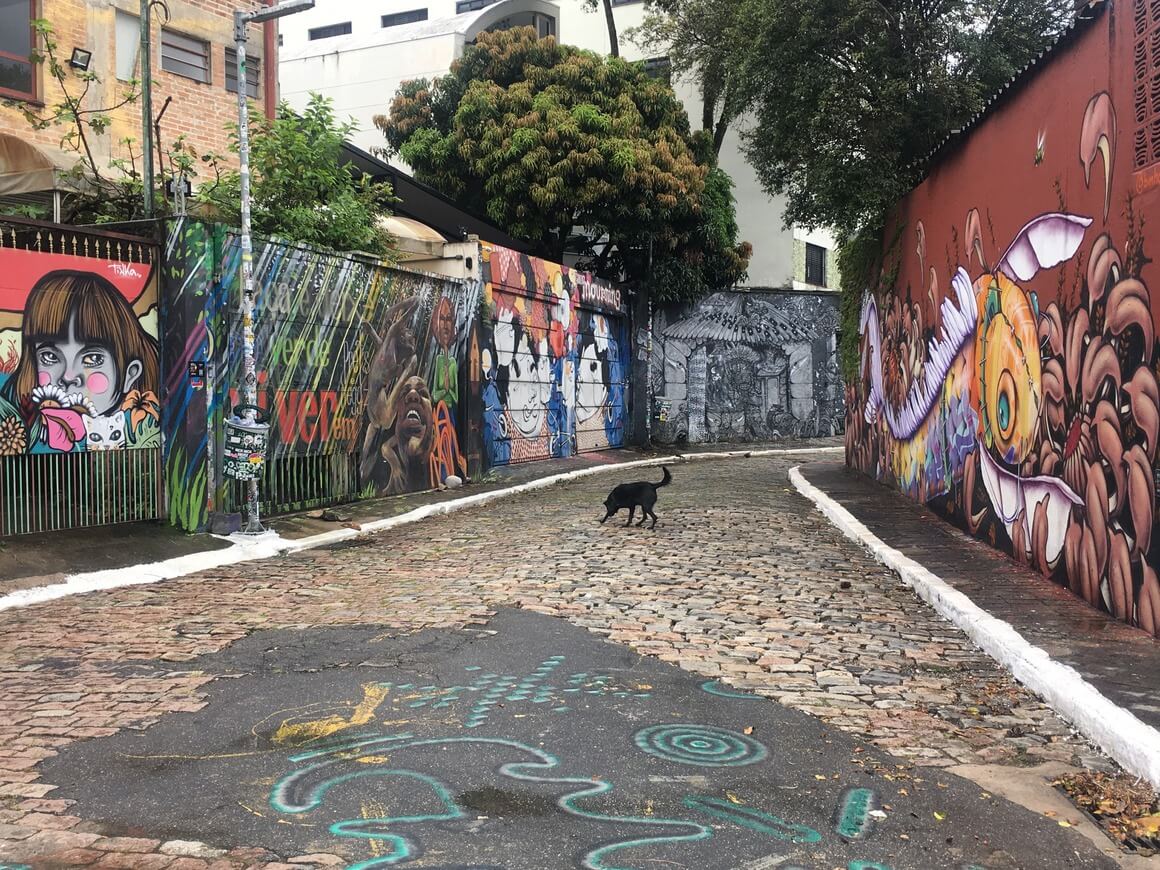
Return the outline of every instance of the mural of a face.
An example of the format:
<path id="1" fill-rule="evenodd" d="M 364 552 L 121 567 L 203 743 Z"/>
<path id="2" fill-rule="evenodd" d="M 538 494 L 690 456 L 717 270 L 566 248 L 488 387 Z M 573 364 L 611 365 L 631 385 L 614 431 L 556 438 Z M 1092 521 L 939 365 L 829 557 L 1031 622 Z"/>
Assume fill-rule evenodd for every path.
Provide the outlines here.
<path id="1" fill-rule="evenodd" d="M 434 335 L 440 347 L 445 351 L 449 350 L 454 342 L 456 333 L 454 316 L 450 300 L 445 297 L 440 300 L 434 315 L 435 320 Z"/>
<path id="2" fill-rule="evenodd" d="M 510 378 L 508 388 L 508 408 L 515 427 L 525 438 L 540 434 L 545 416 L 542 392 L 542 385 L 548 382 L 546 373 L 540 371 L 541 366 L 531 352 L 526 332 L 521 338 L 512 358 Z M 546 347 L 541 347 L 540 363 L 546 363 Z"/>
<path id="3" fill-rule="evenodd" d="M 118 408 L 121 398 L 139 379 L 142 369 L 141 360 L 131 360 L 123 373 L 119 372 L 114 354 L 109 344 L 82 341 L 77 336 L 75 315 L 69 322 L 67 334 L 36 343 L 35 354 L 38 385 L 55 385 L 70 393 L 78 393 L 90 401 L 98 415 L 104 415 Z"/>
<path id="4" fill-rule="evenodd" d="M 579 420 L 587 420 L 601 411 L 608 399 L 608 391 L 604 371 L 605 364 L 598 356 L 596 343 L 586 343 L 583 348 L 578 366 L 577 381 L 577 415 Z"/>
<path id="5" fill-rule="evenodd" d="M 411 459 L 429 456 L 433 440 L 433 423 L 432 402 L 429 390 L 423 379 L 417 376 L 412 376 L 405 382 L 397 400 L 395 409 L 396 429 L 396 436 L 401 454 Z"/>

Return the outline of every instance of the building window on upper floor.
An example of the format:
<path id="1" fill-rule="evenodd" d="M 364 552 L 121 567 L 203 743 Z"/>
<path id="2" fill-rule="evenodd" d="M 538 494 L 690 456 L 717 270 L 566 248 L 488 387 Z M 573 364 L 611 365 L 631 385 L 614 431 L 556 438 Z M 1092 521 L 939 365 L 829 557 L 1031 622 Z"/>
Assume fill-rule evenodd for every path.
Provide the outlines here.
<path id="1" fill-rule="evenodd" d="M 806 273 L 805 280 L 807 284 L 824 287 L 826 283 L 826 248 L 806 243 Z"/>
<path id="2" fill-rule="evenodd" d="M 0 95 L 26 99 L 36 99 L 36 73 L 31 58 L 34 36 L 32 22 L 36 17 L 35 0 L 0 0 Z"/>
<path id="3" fill-rule="evenodd" d="M 247 95 L 252 99 L 258 99 L 260 91 L 261 73 L 261 60 L 247 52 L 246 63 Z M 226 47 L 225 52 L 225 87 L 228 92 L 237 93 L 237 54 L 236 49 Z"/>
<path id="4" fill-rule="evenodd" d="M 127 81 L 135 78 L 141 38 L 139 17 L 116 9 L 115 16 L 115 73 L 118 80 Z"/>
<path id="5" fill-rule="evenodd" d="M 494 4 L 499 0 L 459 0 L 456 4 L 456 13 L 461 14 L 482 9 Z"/>
<path id="6" fill-rule="evenodd" d="M 671 84 L 671 63 L 668 57 L 646 59 L 642 63 L 643 71 L 650 77 L 663 81 L 668 84 Z"/>
<path id="7" fill-rule="evenodd" d="M 200 82 L 207 83 L 212 82 L 209 43 L 202 40 L 163 28 L 161 39 L 161 66 L 163 70 Z"/>
<path id="8" fill-rule="evenodd" d="M 398 13 L 386 14 L 381 17 L 381 24 L 383 28 L 396 26 L 428 20 L 428 8 L 410 10 Z"/>
<path id="9" fill-rule="evenodd" d="M 334 24 L 316 28 L 311 28 L 308 32 L 308 39 L 312 41 L 344 35 L 348 35 L 352 33 L 352 23 L 348 21 L 343 23 Z"/>

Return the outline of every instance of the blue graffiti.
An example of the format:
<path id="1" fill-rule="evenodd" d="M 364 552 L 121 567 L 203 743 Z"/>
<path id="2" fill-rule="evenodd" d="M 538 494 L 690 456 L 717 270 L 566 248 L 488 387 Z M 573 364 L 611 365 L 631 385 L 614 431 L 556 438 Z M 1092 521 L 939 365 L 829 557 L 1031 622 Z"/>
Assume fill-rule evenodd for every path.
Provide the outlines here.
<path id="1" fill-rule="evenodd" d="M 648 754 L 666 761 L 695 766 L 718 767 L 744 766 L 757 763 L 767 758 L 768 750 L 760 742 L 736 732 L 711 726 L 688 724 L 674 724 L 647 727 L 637 732 L 633 739 L 637 747 Z"/>
<path id="2" fill-rule="evenodd" d="M 709 694 L 725 698 L 747 700 L 763 700 L 760 696 L 744 693 L 734 691 L 713 680 L 709 680 L 701 684 L 700 689 Z"/>
<path id="3" fill-rule="evenodd" d="M 290 756 L 293 762 L 307 761 L 324 756 L 331 757 L 293 772 L 282 778 L 271 791 L 268 804 L 279 813 L 304 813 L 319 806 L 330 788 L 353 779 L 369 777 L 405 777 L 426 783 L 442 803 L 441 813 L 374 819 L 357 819 L 338 822 L 329 828 L 334 835 L 388 841 L 392 852 L 355 865 L 351 870 L 368 870 L 409 860 L 415 849 L 408 839 L 387 829 L 392 825 L 457 819 L 463 815 L 447 788 L 437 781 L 414 771 L 374 767 L 359 762 L 375 748 L 385 748 L 393 754 L 410 748 L 464 745 L 489 745 L 505 747 L 534 757 L 534 761 L 504 763 L 498 770 L 500 775 L 520 781 L 567 786 L 573 789 L 557 800 L 557 806 L 566 813 L 592 821 L 666 828 L 685 828 L 688 833 L 668 833 L 640 837 L 604 845 L 585 854 L 582 866 L 588 870 L 623 870 L 605 863 L 615 853 L 636 847 L 699 842 L 713 837 L 712 828 L 695 822 L 651 817 L 613 816 L 585 809 L 578 802 L 613 791 L 613 784 L 600 778 L 556 777 L 544 775 L 561 764 L 558 758 L 542 750 L 507 739 L 479 737 L 415 739 L 403 735 L 367 737 L 347 744 Z M 338 772 L 338 766 L 359 765 L 362 769 Z"/>
<path id="4" fill-rule="evenodd" d="M 698 811 L 718 819 L 733 823 L 759 833 L 764 833 L 781 840 L 796 844 L 811 844 L 819 842 L 822 838 L 820 833 L 806 826 L 796 825 L 754 808 L 739 805 L 717 798 L 689 795 L 682 801 L 686 808 Z"/>

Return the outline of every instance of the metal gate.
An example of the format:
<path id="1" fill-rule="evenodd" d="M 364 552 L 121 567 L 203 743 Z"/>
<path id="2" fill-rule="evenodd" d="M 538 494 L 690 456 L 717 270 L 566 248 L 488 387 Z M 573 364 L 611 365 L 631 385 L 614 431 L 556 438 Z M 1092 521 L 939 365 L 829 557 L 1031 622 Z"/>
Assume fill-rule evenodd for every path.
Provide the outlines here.
<path id="1" fill-rule="evenodd" d="M 146 240 L 117 234 L 86 232 L 60 226 L 7 219 L 0 221 L 0 536 L 160 518 L 164 513 L 162 493 L 156 270 L 157 249 Z"/>

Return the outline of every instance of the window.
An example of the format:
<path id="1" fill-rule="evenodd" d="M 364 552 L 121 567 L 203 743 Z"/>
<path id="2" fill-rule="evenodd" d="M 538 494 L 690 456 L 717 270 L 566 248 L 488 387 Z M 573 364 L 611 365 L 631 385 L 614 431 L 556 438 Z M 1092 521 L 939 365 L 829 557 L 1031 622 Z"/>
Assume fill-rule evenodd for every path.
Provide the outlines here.
<path id="1" fill-rule="evenodd" d="M 396 26 L 428 20 L 428 10 L 424 8 L 422 9 L 416 9 L 394 14 L 386 14 L 381 17 L 381 24 L 383 28 Z"/>
<path id="2" fill-rule="evenodd" d="M 308 37 L 310 41 L 351 34 L 352 32 L 352 23 L 349 21 L 340 23 L 311 29 L 308 32 Z"/>
<path id="3" fill-rule="evenodd" d="M 817 286 L 826 286 L 825 271 L 826 248 L 806 243 L 806 272 L 805 283 Z"/>
<path id="4" fill-rule="evenodd" d="M 1133 57 L 1134 89 L 1133 103 L 1135 126 L 1133 143 L 1134 169 L 1139 170 L 1160 161 L 1160 3 L 1135 0 L 1133 17 L 1134 33 Z"/>
<path id="5" fill-rule="evenodd" d="M 482 9 L 494 4 L 498 0 L 459 0 L 456 4 L 456 13 L 459 14 Z"/>
<path id="6" fill-rule="evenodd" d="M 261 59 L 247 52 L 246 63 L 247 95 L 252 99 L 259 99 L 261 77 Z M 231 93 L 237 93 L 237 53 L 235 48 L 225 48 L 225 89 Z"/>
<path id="7" fill-rule="evenodd" d="M 209 43 L 163 28 L 161 39 L 161 66 L 163 70 L 197 81 L 207 83 L 211 81 Z"/>
<path id="8" fill-rule="evenodd" d="M 140 25 L 138 17 L 119 10 L 115 11 L 115 72 L 118 79 L 125 81 L 133 79 L 135 74 L 140 46 Z"/>
<path id="9" fill-rule="evenodd" d="M 642 62 L 643 70 L 648 76 L 671 84 L 671 61 L 666 57 L 648 59 Z"/>
<path id="10" fill-rule="evenodd" d="M 31 22 L 35 17 L 35 0 L 0 0 L 0 94 L 17 97 L 35 98 L 35 71 L 30 59 L 33 46 L 33 32 Z"/>

